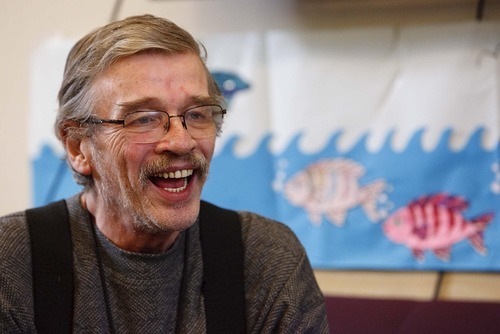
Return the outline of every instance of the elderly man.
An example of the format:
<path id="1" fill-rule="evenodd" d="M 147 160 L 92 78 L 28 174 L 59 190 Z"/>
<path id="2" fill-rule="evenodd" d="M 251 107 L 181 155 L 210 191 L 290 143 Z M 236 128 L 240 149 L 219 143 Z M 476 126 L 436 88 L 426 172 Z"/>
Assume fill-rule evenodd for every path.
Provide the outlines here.
<path id="1" fill-rule="evenodd" d="M 147 15 L 114 22 L 92 32 L 77 42 L 69 54 L 59 95 L 59 108 L 55 130 L 66 151 L 67 160 L 83 190 L 80 194 L 44 208 L 8 215 L 0 219 L 0 333 L 28 333 L 61 330 L 77 333 L 188 333 L 220 332 L 233 333 L 324 333 L 328 331 L 323 299 L 302 246 L 286 226 L 252 213 L 224 210 L 202 201 L 201 194 L 225 112 L 223 99 L 205 64 L 202 49 L 191 35 L 168 20 Z M 56 265 L 57 269 L 44 269 L 53 258 L 66 255 L 69 265 Z M 49 259 L 41 260 L 40 243 L 47 245 Z M 57 221 L 64 232 L 52 230 L 52 221 Z"/>

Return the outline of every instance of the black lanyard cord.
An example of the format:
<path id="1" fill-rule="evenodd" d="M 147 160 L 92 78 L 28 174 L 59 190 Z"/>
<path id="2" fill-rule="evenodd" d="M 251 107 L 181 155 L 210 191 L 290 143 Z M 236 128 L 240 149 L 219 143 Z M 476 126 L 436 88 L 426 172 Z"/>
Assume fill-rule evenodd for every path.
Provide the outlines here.
<path id="1" fill-rule="evenodd" d="M 92 223 L 92 219 L 90 217 L 90 212 L 89 215 L 89 222 L 92 233 L 94 246 L 94 250 L 98 265 L 101 285 L 102 287 L 103 296 L 106 312 L 109 328 L 111 334 L 115 334 L 115 330 L 113 322 L 112 314 L 110 304 L 109 296 L 106 284 L 106 280 L 102 261 L 102 257 L 98 246 L 97 239 L 96 226 Z"/>

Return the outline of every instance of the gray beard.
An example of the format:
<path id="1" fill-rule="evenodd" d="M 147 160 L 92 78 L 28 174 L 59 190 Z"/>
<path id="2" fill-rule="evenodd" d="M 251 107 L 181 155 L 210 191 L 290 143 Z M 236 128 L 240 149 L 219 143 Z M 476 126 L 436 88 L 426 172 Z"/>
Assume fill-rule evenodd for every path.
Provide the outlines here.
<path id="1" fill-rule="evenodd" d="M 101 185 L 95 185 L 98 196 L 104 201 L 107 208 L 123 209 L 132 213 L 132 217 L 134 222 L 134 228 L 149 233 L 157 233 L 169 231 L 179 231 L 185 228 L 185 222 L 176 222 L 169 224 L 152 215 L 149 211 L 142 209 L 153 205 L 148 198 L 144 198 L 140 199 L 141 203 L 133 203 L 134 200 L 139 201 L 134 190 L 128 187 L 122 182 L 116 181 L 116 175 L 120 175 L 120 171 L 116 168 L 108 172 L 103 165 L 104 158 L 100 152 L 93 145 L 94 166 L 101 172 L 102 180 Z M 165 154 L 151 163 L 142 167 L 140 172 L 139 179 L 141 185 L 145 187 L 150 176 L 163 171 L 170 167 L 173 161 L 188 160 L 196 169 L 198 175 L 203 182 L 207 178 L 209 167 L 209 162 L 200 154 L 192 154 L 184 157 L 180 157 L 170 154 Z M 195 222 L 197 217 L 195 216 L 189 226 Z"/>

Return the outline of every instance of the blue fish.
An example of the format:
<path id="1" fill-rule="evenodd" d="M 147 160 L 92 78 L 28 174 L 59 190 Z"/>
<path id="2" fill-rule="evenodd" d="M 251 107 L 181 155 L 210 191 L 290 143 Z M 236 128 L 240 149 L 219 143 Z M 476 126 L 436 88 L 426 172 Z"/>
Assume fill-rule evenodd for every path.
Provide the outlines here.
<path id="1" fill-rule="evenodd" d="M 211 73 L 228 104 L 230 104 L 234 96 L 239 92 L 250 88 L 250 84 L 242 80 L 237 74 L 230 72 L 223 72 L 215 71 Z"/>

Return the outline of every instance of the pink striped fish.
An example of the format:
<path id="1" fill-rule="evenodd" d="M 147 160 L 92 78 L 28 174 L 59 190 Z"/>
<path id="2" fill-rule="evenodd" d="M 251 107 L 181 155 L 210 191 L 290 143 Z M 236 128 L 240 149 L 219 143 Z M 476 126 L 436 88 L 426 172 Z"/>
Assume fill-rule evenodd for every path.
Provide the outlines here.
<path id="1" fill-rule="evenodd" d="M 463 213 L 468 207 L 468 202 L 464 198 L 443 193 L 420 197 L 397 211 L 386 219 L 383 225 L 384 232 L 391 241 L 404 245 L 410 249 L 417 261 L 423 261 L 425 250 L 431 251 L 439 258 L 444 261 L 448 261 L 450 257 L 451 247 L 462 240 L 468 239 L 474 249 L 481 255 L 486 255 L 487 250 L 484 244 L 484 232 L 494 217 L 494 213 L 487 213 L 470 220 L 464 218 Z"/>

